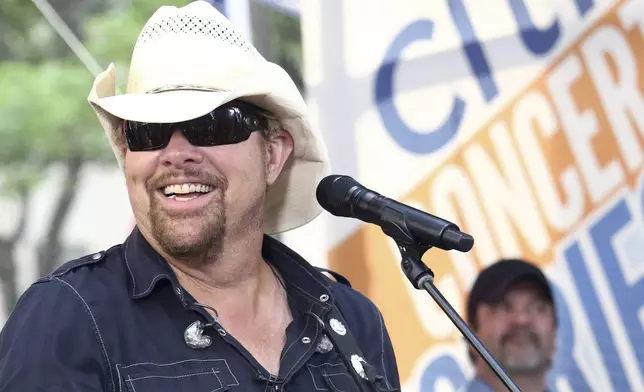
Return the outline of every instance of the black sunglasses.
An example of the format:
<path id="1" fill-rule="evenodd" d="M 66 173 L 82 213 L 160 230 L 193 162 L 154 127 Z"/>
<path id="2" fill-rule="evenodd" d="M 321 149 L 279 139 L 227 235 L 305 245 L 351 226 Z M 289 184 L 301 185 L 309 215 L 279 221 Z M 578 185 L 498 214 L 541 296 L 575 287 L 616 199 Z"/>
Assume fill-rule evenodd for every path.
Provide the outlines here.
<path id="1" fill-rule="evenodd" d="M 175 131 L 180 131 L 192 145 L 204 147 L 239 143 L 248 139 L 252 132 L 268 129 L 268 119 L 259 107 L 240 101 L 232 101 L 199 118 L 179 123 L 149 123 L 124 120 L 123 125 L 127 146 L 130 151 L 148 151 L 166 148 L 172 136 Z"/>

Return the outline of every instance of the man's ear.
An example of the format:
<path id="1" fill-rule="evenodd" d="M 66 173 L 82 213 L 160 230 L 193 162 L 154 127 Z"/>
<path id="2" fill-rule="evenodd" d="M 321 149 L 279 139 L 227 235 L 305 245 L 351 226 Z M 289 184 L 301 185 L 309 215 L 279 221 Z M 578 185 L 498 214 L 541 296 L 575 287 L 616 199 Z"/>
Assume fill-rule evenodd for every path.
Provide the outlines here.
<path id="1" fill-rule="evenodd" d="M 294 146 L 294 141 L 290 133 L 285 130 L 281 130 L 270 135 L 270 137 L 265 141 L 266 161 L 266 177 L 267 185 L 272 185 L 276 180 L 282 171 L 286 163 L 293 152 Z"/>

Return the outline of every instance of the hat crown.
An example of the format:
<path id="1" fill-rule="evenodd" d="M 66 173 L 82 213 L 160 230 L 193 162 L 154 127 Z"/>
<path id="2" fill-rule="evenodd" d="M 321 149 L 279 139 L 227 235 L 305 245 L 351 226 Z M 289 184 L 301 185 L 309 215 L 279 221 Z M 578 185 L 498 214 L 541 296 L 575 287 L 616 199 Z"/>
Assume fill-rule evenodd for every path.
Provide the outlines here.
<path id="1" fill-rule="evenodd" d="M 135 44 L 131 62 L 127 89 L 127 93 L 143 93 L 166 88 L 171 89 L 175 86 L 221 89 L 229 89 L 225 82 L 234 78 L 254 61 L 266 61 L 255 48 L 232 24 L 229 20 L 210 4 L 202 0 L 198 0 L 180 8 L 173 6 L 161 6 L 148 20 L 141 31 Z"/>

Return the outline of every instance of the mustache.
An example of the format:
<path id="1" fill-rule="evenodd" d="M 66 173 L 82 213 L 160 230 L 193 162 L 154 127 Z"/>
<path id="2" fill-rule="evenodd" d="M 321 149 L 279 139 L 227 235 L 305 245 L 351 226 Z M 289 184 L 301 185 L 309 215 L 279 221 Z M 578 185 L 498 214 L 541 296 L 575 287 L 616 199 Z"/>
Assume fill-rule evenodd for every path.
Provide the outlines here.
<path id="1" fill-rule="evenodd" d="M 501 336 L 500 341 L 501 345 L 506 345 L 507 341 L 513 338 L 520 337 L 527 337 L 536 347 L 540 347 L 540 340 L 538 336 L 535 332 L 528 328 L 514 328 Z"/>
<path id="2" fill-rule="evenodd" d="M 224 178 L 219 177 L 213 173 L 194 168 L 187 168 L 178 172 L 177 170 L 166 171 L 152 178 L 148 183 L 147 187 L 149 192 L 153 192 L 159 189 L 163 184 L 178 178 L 183 178 L 188 180 L 191 182 L 196 182 L 212 186 L 226 192 L 228 185 L 228 181 Z"/>

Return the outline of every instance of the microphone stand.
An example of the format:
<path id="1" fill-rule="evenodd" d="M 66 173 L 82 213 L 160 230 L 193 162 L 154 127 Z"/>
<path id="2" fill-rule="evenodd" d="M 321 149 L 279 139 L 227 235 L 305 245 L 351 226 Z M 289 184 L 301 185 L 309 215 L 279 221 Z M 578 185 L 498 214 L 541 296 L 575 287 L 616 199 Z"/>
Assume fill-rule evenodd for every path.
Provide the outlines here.
<path id="1" fill-rule="evenodd" d="M 423 254 L 432 247 L 430 246 L 422 246 L 415 244 L 402 244 L 402 242 L 409 242 L 410 237 L 406 236 L 404 240 L 395 239 L 402 256 L 401 267 L 405 275 L 414 287 L 419 290 L 425 289 L 462 334 L 485 361 L 508 389 L 510 392 L 521 392 L 518 387 L 502 368 L 496 360 L 483 345 L 474 333 L 440 292 L 434 284 L 434 274 L 429 267 L 424 264 L 421 259 Z M 400 225 L 396 229 L 401 230 Z"/>

